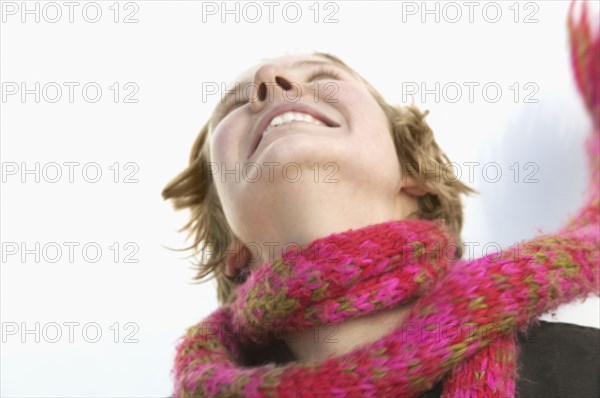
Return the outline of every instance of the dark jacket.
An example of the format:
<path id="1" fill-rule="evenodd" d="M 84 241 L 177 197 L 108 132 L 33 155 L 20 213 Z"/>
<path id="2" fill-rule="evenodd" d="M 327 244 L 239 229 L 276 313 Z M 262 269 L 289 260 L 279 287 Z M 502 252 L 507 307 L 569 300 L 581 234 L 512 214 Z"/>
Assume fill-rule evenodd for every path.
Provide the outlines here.
<path id="1" fill-rule="evenodd" d="M 519 375 L 516 384 L 516 397 L 525 398 L 600 398 L 600 329 L 565 323 L 559 323 L 540 321 L 539 325 L 530 326 L 527 335 L 518 333 L 518 342 L 521 351 L 518 359 Z M 430 390 L 419 398 L 437 398 L 441 396 L 443 380 Z"/>

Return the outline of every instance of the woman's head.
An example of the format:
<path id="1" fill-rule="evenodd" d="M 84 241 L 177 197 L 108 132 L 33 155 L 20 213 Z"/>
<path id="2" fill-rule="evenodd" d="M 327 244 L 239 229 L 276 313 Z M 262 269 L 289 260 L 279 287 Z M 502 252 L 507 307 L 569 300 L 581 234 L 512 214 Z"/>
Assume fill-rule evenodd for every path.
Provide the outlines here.
<path id="1" fill-rule="evenodd" d="M 224 273 L 225 254 L 235 244 L 250 248 L 255 262 L 270 260 L 289 244 L 300 245 L 333 232 L 384 221 L 413 217 L 429 219 L 443 218 L 458 238 L 462 225 L 461 194 L 474 192 L 455 177 L 449 168 L 442 175 L 425 172 L 440 169 L 449 161 L 435 141 L 431 130 L 423 120 L 425 115 L 412 106 L 390 106 L 368 82 L 337 58 L 328 54 L 286 56 L 265 61 L 243 73 L 230 86 L 228 99 L 219 104 L 194 143 L 188 167 L 165 187 L 162 197 L 174 200 L 175 209 L 190 208 L 191 218 L 184 228 L 195 237 L 190 249 L 203 254 L 196 279 L 201 279 L 214 272 L 217 281 L 219 302 L 226 303 L 235 284 Z"/>

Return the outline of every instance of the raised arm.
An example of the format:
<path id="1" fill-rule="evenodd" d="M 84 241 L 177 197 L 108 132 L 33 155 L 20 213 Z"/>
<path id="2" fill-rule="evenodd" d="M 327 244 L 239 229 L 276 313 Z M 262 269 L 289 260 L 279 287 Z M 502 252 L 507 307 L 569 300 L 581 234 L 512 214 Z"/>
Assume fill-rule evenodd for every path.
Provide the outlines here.
<path id="1" fill-rule="evenodd" d="M 593 229 L 598 230 L 600 214 L 599 210 L 600 196 L 600 59 L 600 21 L 595 21 L 597 25 L 593 29 L 589 22 L 592 17 L 585 5 L 578 21 L 574 14 L 574 3 L 572 3 L 569 16 L 568 24 L 570 35 L 571 58 L 574 77 L 579 91 L 593 123 L 592 132 L 586 142 L 586 152 L 589 170 L 588 190 L 585 204 L 560 232 Z M 596 32 L 591 31 L 596 28 Z"/>

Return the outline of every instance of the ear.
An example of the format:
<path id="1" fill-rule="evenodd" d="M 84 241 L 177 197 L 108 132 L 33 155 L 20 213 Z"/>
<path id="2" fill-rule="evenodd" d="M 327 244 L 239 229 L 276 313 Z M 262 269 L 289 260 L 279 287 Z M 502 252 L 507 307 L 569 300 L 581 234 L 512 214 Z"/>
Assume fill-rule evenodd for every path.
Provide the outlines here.
<path id="1" fill-rule="evenodd" d="M 428 188 L 422 183 L 421 183 L 415 178 L 411 176 L 404 176 L 404 178 L 401 190 L 408 194 L 412 196 L 423 196 L 429 193 L 433 193 L 433 191 Z"/>
<path id="2" fill-rule="evenodd" d="M 225 275 L 229 277 L 235 277 L 239 272 L 242 268 L 246 267 L 249 260 L 250 260 L 251 254 L 247 247 L 238 240 L 237 239 L 232 242 L 227 251 L 225 255 L 224 266 L 225 270 Z"/>

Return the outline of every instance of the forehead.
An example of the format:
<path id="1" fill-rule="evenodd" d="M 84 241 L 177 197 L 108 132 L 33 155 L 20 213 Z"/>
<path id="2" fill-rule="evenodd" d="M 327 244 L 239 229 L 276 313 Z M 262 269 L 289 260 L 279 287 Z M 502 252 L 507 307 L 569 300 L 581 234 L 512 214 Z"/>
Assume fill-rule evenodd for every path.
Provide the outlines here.
<path id="1" fill-rule="evenodd" d="M 340 66 L 347 70 L 347 68 L 323 56 L 312 54 L 302 54 L 300 55 L 289 55 L 273 58 L 264 59 L 259 63 L 239 74 L 234 81 L 249 81 L 253 79 L 258 69 L 264 65 L 275 65 L 287 69 L 292 69 L 303 64 L 308 64 L 317 62 Z"/>

